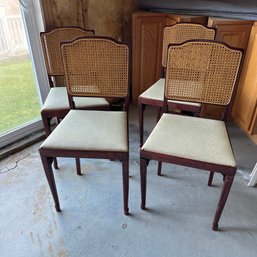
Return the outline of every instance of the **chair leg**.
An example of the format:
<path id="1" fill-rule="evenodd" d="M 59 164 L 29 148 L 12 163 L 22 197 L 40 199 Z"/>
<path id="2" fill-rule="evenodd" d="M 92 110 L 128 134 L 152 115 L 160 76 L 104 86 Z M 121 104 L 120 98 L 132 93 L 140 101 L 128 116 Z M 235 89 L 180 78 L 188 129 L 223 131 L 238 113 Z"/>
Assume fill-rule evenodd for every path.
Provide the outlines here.
<path id="1" fill-rule="evenodd" d="M 50 120 L 52 120 L 48 118 L 44 118 L 42 119 L 44 128 L 46 135 L 47 138 L 49 136 L 51 132 L 50 127 Z"/>
<path id="2" fill-rule="evenodd" d="M 158 162 L 158 168 L 157 175 L 160 176 L 161 176 L 162 164 L 162 162 Z"/>
<path id="3" fill-rule="evenodd" d="M 162 112 L 162 108 L 160 107 L 158 108 L 157 117 L 157 121 L 155 122 L 158 122 L 161 117 Z"/>
<path id="4" fill-rule="evenodd" d="M 162 162 L 158 162 L 158 166 L 157 175 L 160 176 L 161 176 Z M 162 107 L 158 108 L 157 117 L 157 124 L 158 122 L 161 117 L 162 108 L 160 108 Z"/>
<path id="5" fill-rule="evenodd" d="M 80 159 L 78 158 L 74 159 L 76 160 L 76 165 L 77 175 L 81 175 L 80 176 L 82 175 L 81 170 Z"/>
<path id="6" fill-rule="evenodd" d="M 215 232 L 218 228 L 218 223 L 222 213 L 228 197 L 232 184 L 234 179 L 234 175 L 230 176 L 228 174 L 225 178 L 225 179 L 222 190 L 218 205 L 216 209 L 216 211 L 212 226 L 212 228 Z"/>
<path id="7" fill-rule="evenodd" d="M 127 215 L 129 214 L 128 202 L 129 194 L 129 164 L 128 160 L 122 162 L 122 169 L 123 185 L 123 198 L 124 210 L 124 214 Z"/>
<path id="8" fill-rule="evenodd" d="M 59 202 L 57 191 L 54 177 L 53 172 L 51 165 L 53 158 L 43 157 L 41 155 L 41 158 L 44 169 L 45 174 L 48 181 L 49 186 L 55 203 L 55 208 L 57 212 L 59 212 L 61 211 L 60 207 Z"/>
<path id="9" fill-rule="evenodd" d="M 140 139 L 139 137 L 140 141 L 140 146 L 141 148 L 143 144 L 144 132 L 144 115 L 145 105 L 141 103 L 138 103 L 138 107 L 139 123 L 139 133 Z"/>
<path id="10" fill-rule="evenodd" d="M 141 209 L 143 210 L 147 209 L 145 208 L 146 196 L 146 186 L 147 170 L 147 160 L 142 158 L 140 158 L 140 172 L 141 180 L 140 178 L 141 184 Z"/>
<path id="11" fill-rule="evenodd" d="M 48 137 L 50 134 L 51 133 L 50 124 L 51 119 L 49 118 L 44 118 L 42 119 L 45 132 L 46 133 L 46 137 Z M 58 169 L 58 165 L 57 158 L 53 158 L 53 162 L 55 170 L 56 169 Z"/>
<path id="12" fill-rule="evenodd" d="M 213 171 L 210 171 L 208 182 L 208 186 L 211 186 L 212 184 L 214 173 Z"/>

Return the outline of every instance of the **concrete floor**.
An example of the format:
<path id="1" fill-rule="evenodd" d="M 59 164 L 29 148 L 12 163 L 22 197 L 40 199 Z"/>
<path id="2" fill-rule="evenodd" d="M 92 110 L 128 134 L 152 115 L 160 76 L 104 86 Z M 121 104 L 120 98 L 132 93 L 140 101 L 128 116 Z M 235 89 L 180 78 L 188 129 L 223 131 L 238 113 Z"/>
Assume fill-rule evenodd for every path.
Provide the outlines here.
<path id="1" fill-rule="evenodd" d="M 239 169 L 226 206 L 220 221 L 220 232 L 212 232 L 211 226 L 222 183 L 221 175 L 215 175 L 213 188 L 207 186 L 208 173 L 194 169 L 165 164 L 163 168 L 163 177 L 156 176 L 156 162 L 150 162 L 148 180 L 147 203 L 149 211 L 141 211 L 140 206 L 140 190 L 138 148 L 138 133 L 136 107 L 131 107 L 130 138 L 130 199 L 129 204 L 131 216 L 123 215 L 122 198 L 121 166 L 119 162 L 106 160 L 82 160 L 82 177 L 76 175 L 74 159 L 59 159 L 60 169 L 55 174 L 62 212 L 58 214 L 54 208 L 53 202 L 38 154 L 39 143 L 8 158 L 1 162 L 0 169 L 0 256 L 7 257 L 11 256 L 20 257 L 54 256 L 58 257 L 71 256 L 131 257 L 200 256 L 241 256 L 256 256 L 257 233 L 257 189 L 246 187 L 249 177 L 249 173 L 257 161 L 257 148 L 234 124 L 228 126 Z M 146 111 L 147 121 L 146 132 L 149 133 L 154 123 L 154 109 Z"/>

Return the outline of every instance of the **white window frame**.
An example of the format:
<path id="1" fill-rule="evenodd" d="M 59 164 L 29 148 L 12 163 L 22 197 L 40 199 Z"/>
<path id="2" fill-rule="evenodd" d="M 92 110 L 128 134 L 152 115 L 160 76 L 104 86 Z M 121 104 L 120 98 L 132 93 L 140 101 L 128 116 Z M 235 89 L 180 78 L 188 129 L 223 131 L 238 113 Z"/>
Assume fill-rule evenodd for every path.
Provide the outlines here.
<path id="1" fill-rule="evenodd" d="M 32 63 L 33 69 L 35 76 L 35 82 L 39 97 L 41 106 L 45 99 L 49 91 L 49 86 L 48 79 L 43 57 L 41 46 L 39 33 L 44 30 L 43 22 L 42 11 L 40 0 L 19 0 L 26 34 Z M 44 127 L 39 112 L 39 118 L 36 119 L 28 123 L 14 129 L 0 136 L 0 148 L 14 142 L 30 134 L 40 130 Z"/>

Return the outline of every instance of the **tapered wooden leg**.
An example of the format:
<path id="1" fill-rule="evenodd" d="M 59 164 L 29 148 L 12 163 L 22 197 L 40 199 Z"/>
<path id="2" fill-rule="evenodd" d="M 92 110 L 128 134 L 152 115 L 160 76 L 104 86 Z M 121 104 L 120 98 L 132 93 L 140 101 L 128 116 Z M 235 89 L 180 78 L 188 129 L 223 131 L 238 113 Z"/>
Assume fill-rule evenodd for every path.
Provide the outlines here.
<path id="1" fill-rule="evenodd" d="M 140 179 L 141 183 L 141 209 L 144 210 L 145 210 L 146 194 L 146 186 L 147 170 L 147 160 L 142 158 L 140 158 L 140 171 L 141 181 Z"/>
<path id="2" fill-rule="evenodd" d="M 44 128 L 46 136 L 47 137 L 49 136 L 51 132 L 50 125 L 51 118 L 42 118 Z M 58 165 L 57 158 L 53 158 L 53 162 L 55 170 L 56 169 L 58 169 Z"/>
<path id="3" fill-rule="evenodd" d="M 210 171 L 208 182 L 208 186 L 211 186 L 212 184 L 214 173 L 215 172 Z"/>
<path id="4" fill-rule="evenodd" d="M 57 158 L 53 158 L 53 165 L 55 169 L 59 169 L 58 165 Z"/>
<path id="5" fill-rule="evenodd" d="M 41 157 L 42 162 L 44 169 L 46 177 L 47 178 L 50 189 L 55 203 L 55 208 L 57 212 L 59 212 L 61 211 L 60 207 L 59 202 L 57 191 L 54 177 L 53 172 L 51 165 L 53 158 L 43 157 Z"/>
<path id="6" fill-rule="evenodd" d="M 74 159 L 76 160 L 76 165 L 77 175 L 81 175 L 80 176 L 82 175 L 81 170 L 80 159 L 78 158 Z"/>
<path id="7" fill-rule="evenodd" d="M 145 105 L 141 103 L 138 103 L 138 108 L 139 124 L 139 134 L 140 146 L 141 148 L 143 144 L 144 132 L 144 115 Z"/>
<path id="8" fill-rule="evenodd" d="M 122 162 L 122 169 L 123 185 L 123 198 L 124 210 L 124 214 L 127 215 L 129 214 L 128 202 L 129 192 L 129 164 L 128 160 Z"/>
<path id="9" fill-rule="evenodd" d="M 213 222 L 212 228 L 215 232 L 218 228 L 218 223 L 224 208 L 226 202 L 232 185 L 234 179 L 234 175 L 230 176 L 227 175 L 225 178 L 225 179 L 222 190 L 218 205 L 216 211 L 215 216 Z"/>
<path id="10" fill-rule="evenodd" d="M 158 166 L 157 175 L 160 176 L 161 176 L 162 162 L 158 162 Z M 158 108 L 157 117 L 157 124 L 158 122 L 161 117 L 162 112 L 162 108 L 160 108 L 162 107 Z"/>
<path id="11" fill-rule="evenodd" d="M 162 164 L 162 162 L 158 162 L 158 168 L 157 175 L 160 176 L 161 176 Z"/>
<path id="12" fill-rule="evenodd" d="M 42 118 L 44 128 L 46 136 L 46 137 L 50 135 L 51 132 L 50 127 L 50 120 L 52 119 L 46 118 Z"/>
<path id="13" fill-rule="evenodd" d="M 157 123 L 161 117 L 162 112 L 162 108 L 160 107 L 159 106 L 157 113 Z"/>

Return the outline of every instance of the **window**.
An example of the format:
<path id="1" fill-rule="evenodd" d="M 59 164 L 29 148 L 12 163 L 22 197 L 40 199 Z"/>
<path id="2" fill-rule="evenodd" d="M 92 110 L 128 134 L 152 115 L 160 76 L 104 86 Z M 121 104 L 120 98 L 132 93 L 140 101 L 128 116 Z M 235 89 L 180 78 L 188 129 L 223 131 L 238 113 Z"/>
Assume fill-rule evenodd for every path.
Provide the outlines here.
<path id="1" fill-rule="evenodd" d="M 0 98 L 0 118 L 1 122 L 0 127 L 0 147 L 4 146 L 40 129 L 43 127 L 40 115 L 40 110 L 42 103 L 48 92 L 48 82 L 41 49 L 39 34 L 43 29 L 43 24 L 40 4 L 39 0 L 35 1 L 29 0 L 14 0 L 12 1 L 0 0 Z"/>

